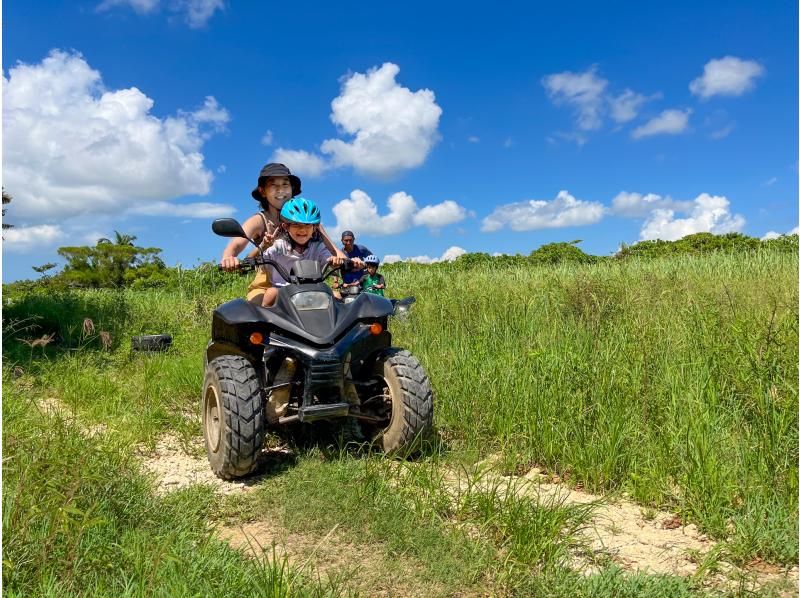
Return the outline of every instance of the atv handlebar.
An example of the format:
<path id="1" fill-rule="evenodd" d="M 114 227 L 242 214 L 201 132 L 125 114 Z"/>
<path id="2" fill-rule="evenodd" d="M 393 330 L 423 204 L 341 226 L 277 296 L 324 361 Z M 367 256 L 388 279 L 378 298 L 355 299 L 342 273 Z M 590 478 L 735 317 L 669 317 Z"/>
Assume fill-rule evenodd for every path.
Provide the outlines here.
<path id="1" fill-rule="evenodd" d="M 241 271 L 250 271 L 260 266 L 267 265 L 273 266 L 283 279 L 292 283 L 298 283 L 297 276 L 286 271 L 284 267 L 273 260 L 259 256 L 240 259 L 238 269 Z M 325 265 L 322 271 L 321 276 L 316 282 L 322 282 L 330 276 L 334 272 L 341 269 L 347 271 L 352 270 L 353 260 L 347 258 L 341 266 L 332 266 L 330 263 Z M 224 271 L 223 265 L 218 265 L 217 268 Z"/>

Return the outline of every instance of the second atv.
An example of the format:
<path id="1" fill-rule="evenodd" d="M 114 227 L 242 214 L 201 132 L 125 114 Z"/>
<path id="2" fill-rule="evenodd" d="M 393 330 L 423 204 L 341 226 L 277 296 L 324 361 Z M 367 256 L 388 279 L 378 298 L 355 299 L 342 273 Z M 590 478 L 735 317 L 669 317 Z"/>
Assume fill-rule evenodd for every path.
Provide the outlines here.
<path id="1" fill-rule="evenodd" d="M 387 453 L 412 453 L 432 432 L 433 396 L 430 382 L 421 364 L 410 352 L 393 346 L 388 328 L 389 316 L 405 314 L 415 299 L 391 300 L 364 292 L 348 305 L 336 301 L 324 280 L 336 270 L 311 261 L 297 262 L 290 273 L 283 271 L 279 265 L 260 257 L 242 260 L 244 268 L 272 264 L 290 284 L 280 289 L 275 305 L 267 309 L 239 298 L 219 306 L 213 313 L 211 340 L 207 347 L 202 403 L 202 420 L 206 450 L 211 468 L 219 478 L 230 479 L 246 476 L 255 469 L 268 429 L 338 419 L 358 436 Z M 231 218 L 214 221 L 213 231 L 220 236 L 247 238 L 239 223 Z"/>

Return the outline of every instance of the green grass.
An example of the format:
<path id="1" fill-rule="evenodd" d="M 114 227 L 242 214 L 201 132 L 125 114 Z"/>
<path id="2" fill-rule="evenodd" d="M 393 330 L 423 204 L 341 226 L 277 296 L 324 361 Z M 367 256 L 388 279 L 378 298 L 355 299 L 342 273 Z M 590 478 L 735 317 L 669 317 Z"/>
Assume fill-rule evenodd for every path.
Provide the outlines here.
<path id="1" fill-rule="evenodd" d="M 119 446 L 113 437 L 104 440 L 88 439 L 73 423 L 59 416 L 43 417 L 31 401 L 7 389 L 3 406 L 3 590 L 11 596 L 122 595 L 255 595 L 266 596 L 327 595 L 335 592 L 335 587 L 310 582 L 283 561 L 261 562 L 248 560 L 225 544 L 208 536 L 207 519 L 217 500 L 209 488 L 196 487 L 161 498 L 153 496 L 149 482 L 140 474 L 130 452 Z"/>
<path id="2" fill-rule="evenodd" d="M 130 457 L 135 443 L 153 443 L 165 431 L 196 439 L 201 433 L 197 422 L 185 416 L 197 412 L 212 307 L 245 291 L 246 279 L 186 273 L 173 290 L 99 291 L 18 294 L 4 310 L 4 588 L 13 594 L 133 593 L 151 585 L 167 593 L 250 592 L 257 586 L 317 593 L 344 591 L 336 585 L 313 585 L 287 566 L 259 566 L 209 538 L 204 522 L 256 518 L 263 508 L 279 514 L 286 529 L 326 533 L 334 526 L 357 541 L 378 543 L 387 554 L 414 559 L 421 582 L 447 589 L 542 595 L 679 595 L 699 590 L 689 581 L 666 577 L 626 575 L 609 566 L 587 579 L 564 567 L 587 513 L 557 505 L 537 505 L 479 485 L 454 497 L 442 474 L 463 467 L 475 481 L 471 463 L 497 453 L 508 468 L 534 463 L 594 492 L 626 492 L 646 508 L 671 508 L 721 542 L 728 558 L 743 564 L 755 558 L 788 565 L 798 558 L 798 283 L 796 254 L 762 251 L 758 253 L 551 266 L 394 265 L 384 270 L 392 296 L 416 295 L 418 301 L 408 321 L 391 323 L 395 344 L 410 349 L 426 366 L 436 395 L 435 416 L 442 449 L 421 463 L 399 466 L 379 459 L 302 450 L 296 465 L 266 480 L 253 495 L 224 501 L 201 488 L 157 499 Z M 41 416 L 32 406 L 33 399 L 58 398 L 85 424 L 104 423 L 110 431 L 100 439 L 86 440 L 73 426 Z M 174 347 L 165 355 L 138 355 L 129 350 L 131 335 L 164 332 L 174 334 Z M 48 347 L 31 347 L 17 341 L 57 333 Z M 213 588 L 199 576 L 202 568 L 217 572 Z M 111 351 L 102 350 L 100 330 L 113 335 Z M 82 329 L 86 317 L 94 322 L 94 332 Z M 188 561 L 201 547 L 200 566 Z"/>

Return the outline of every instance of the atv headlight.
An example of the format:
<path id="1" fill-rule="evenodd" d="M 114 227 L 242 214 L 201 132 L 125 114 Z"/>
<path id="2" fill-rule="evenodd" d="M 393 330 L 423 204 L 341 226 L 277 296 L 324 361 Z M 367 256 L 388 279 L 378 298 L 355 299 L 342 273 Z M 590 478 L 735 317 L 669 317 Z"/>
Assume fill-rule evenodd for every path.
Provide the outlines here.
<path id="1" fill-rule="evenodd" d="M 401 319 L 407 316 L 410 310 L 412 305 L 415 301 L 415 297 L 410 297 L 400 300 L 392 300 L 393 306 L 393 311 L 392 315 Z"/>
<path id="2" fill-rule="evenodd" d="M 297 310 L 303 311 L 310 310 L 327 309 L 330 304 L 330 297 L 327 293 L 319 291 L 308 291 L 306 292 L 298 293 L 292 296 L 291 300 Z"/>

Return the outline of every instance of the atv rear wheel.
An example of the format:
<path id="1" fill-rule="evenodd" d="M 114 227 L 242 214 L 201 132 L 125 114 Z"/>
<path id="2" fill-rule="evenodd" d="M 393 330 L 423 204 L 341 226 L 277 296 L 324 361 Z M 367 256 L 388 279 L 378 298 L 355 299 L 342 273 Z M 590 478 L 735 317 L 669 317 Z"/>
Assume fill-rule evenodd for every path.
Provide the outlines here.
<path id="1" fill-rule="evenodd" d="M 252 472 L 257 464 L 257 460 L 265 439 L 266 425 L 262 393 L 257 374 L 251 363 L 241 356 L 223 355 L 212 360 L 206 367 L 203 396 L 202 417 L 205 445 L 211 469 L 218 477 L 228 480 L 244 476 Z"/>
<path id="2" fill-rule="evenodd" d="M 409 351 L 393 348 L 385 351 L 377 359 L 373 372 L 376 377 L 382 381 L 384 402 L 391 411 L 388 424 L 375 435 L 373 442 L 387 453 L 409 454 L 419 448 L 420 443 L 428 437 L 432 429 L 433 409 L 433 394 L 429 380 L 421 364 Z"/>

